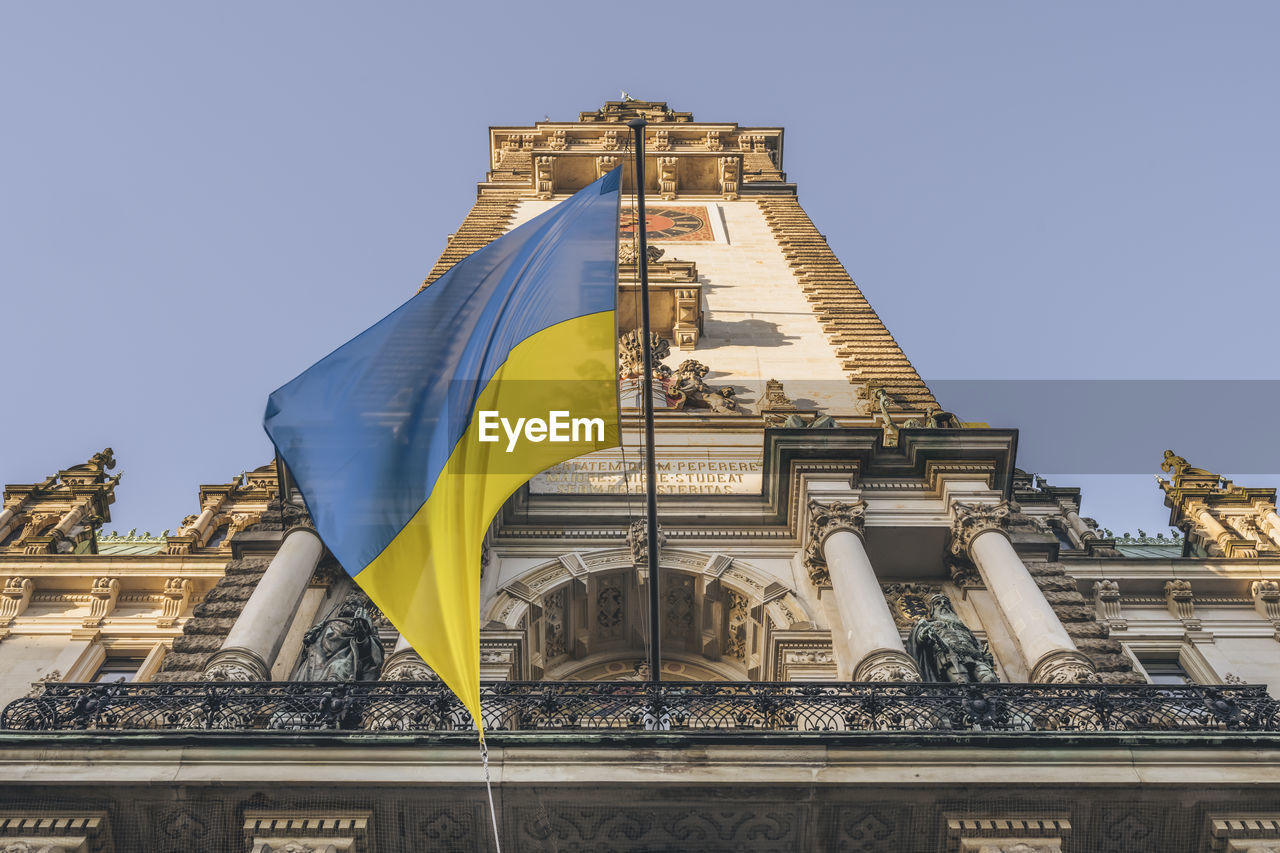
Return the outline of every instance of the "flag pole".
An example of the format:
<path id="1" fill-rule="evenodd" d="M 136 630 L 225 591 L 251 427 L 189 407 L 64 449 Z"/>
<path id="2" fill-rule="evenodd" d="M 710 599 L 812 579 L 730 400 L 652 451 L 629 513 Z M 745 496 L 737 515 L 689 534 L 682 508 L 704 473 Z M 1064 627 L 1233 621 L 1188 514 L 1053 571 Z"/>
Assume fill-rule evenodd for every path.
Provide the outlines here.
<path id="1" fill-rule="evenodd" d="M 653 359 L 651 343 L 647 245 L 647 223 L 645 210 L 644 129 L 647 123 L 642 117 L 628 122 L 635 135 L 635 169 L 637 206 L 635 224 L 639 237 L 637 262 L 639 271 L 641 295 L 641 331 L 643 362 L 643 377 L 642 386 L 645 447 L 646 522 L 649 604 L 650 645 L 649 654 L 650 681 L 657 682 L 661 680 L 658 571 L 659 557 L 656 488 L 656 462 L 654 442 L 653 381 Z"/>

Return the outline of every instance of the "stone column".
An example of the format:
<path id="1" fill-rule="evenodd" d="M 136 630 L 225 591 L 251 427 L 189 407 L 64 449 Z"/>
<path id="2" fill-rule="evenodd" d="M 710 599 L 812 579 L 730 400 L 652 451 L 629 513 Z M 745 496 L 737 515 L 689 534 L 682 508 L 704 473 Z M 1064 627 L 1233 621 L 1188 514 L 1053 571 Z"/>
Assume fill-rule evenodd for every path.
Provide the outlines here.
<path id="1" fill-rule="evenodd" d="M 1258 556 L 1255 549 L 1248 546 L 1255 544 L 1250 540 L 1243 540 L 1234 532 L 1229 530 L 1211 513 L 1206 505 L 1197 501 L 1189 501 L 1185 507 L 1185 512 L 1206 532 L 1212 541 L 1208 543 L 1207 550 L 1211 556 L 1221 556 L 1251 558 Z"/>
<path id="2" fill-rule="evenodd" d="M 1016 552 L 1004 528 L 1010 513 L 1009 504 L 987 505 L 969 505 L 957 502 L 953 506 L 954 518 L 951 549 L 957 555 L 967 557 L 974 563 L 1020 645 L 1032 682 L 1063 683 L 1098 680 L 1091 661 L 1077 650 L 1064 627 Z"/>
<path id="3" fill-rule="evenodd" d="M 61 536 L 68 536 L 71 530 L 82 520 L 88 515 L 90 505 L 86 502 L 75 506 L 65 514 L 56 526 L 46 535 Z"/>
<path id="4" fill-rule="evenodd" d="M 1087 526 L 1078 514 L 1079 508 L 1073 501 L 1062 500 L 1059 505 L 1064 517 L 1071 529 L 1079 539 L 1081 544 L 1091 539 L 1099 538 L 1098 534 Z"/>
<path id="5" fill-rule="evenodd" d="M 835 502 L 824 504 L 812 499 L 809 506 L 809 524 L 805 563 L 812 581 L 819 586 L 830 585 L 845 632 L 842 645 L 847 654 L 853 681 L 891 681 L 920 680 L 915 661 L 907 654 L 863 542 L 866 503 L 860 500 L 855 503 Z"/>
<path id="6" fill-rule="evenodd" d="M 0 541 L 10 532 L 10 528 L 16 516 L 17 511 L 23 504 L 19 502 L 10 507 L 6 507 L 0 511 Z"/>
<path id="7" fill-rule="evenodd" d="M 205 667 L 204 676 L 207 680 L 248 681 L 270 681 L 271 666 L 282 645 L 296 611 L 324 552 L 324 545 L 312 529 L 296 526 L 287 532 L 281 545 L 235 623 L 219 651 L 210 658 Z"/>
<path id="8" fill-rule="evenodd" d="M 189 535 L 194 536 L 197 543 L 201 541 L 207 528 L 216 516 L 218 510 L 225 499 L 220 497 L 215 499 L 210 499 L 204 506 L 201 513 L 190 525 L 186 525 L 178 531 L 178 536 Z"/>
<path id="9" fill-rule="evenodd" d="M 1278 544 L 1280 544 L 1280 514 L 1278 514 L 1275 507 L 1264 507 L 1261 512 L 1262 519 L 1269 528 L 1269 536 Z"/>
<path id="10" fill-rule="evenodd" d="M 423 681 L 438 680 L 438 677 L 411 646 L 404 637 L 400 636 L 392 653 L 386 660 L 380 674 L 379 681 Z"/>

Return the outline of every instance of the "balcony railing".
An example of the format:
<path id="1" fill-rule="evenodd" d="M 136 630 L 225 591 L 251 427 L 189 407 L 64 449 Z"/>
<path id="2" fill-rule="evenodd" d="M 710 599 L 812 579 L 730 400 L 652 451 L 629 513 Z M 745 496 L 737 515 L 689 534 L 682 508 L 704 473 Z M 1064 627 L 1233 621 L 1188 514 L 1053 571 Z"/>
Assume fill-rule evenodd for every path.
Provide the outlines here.
<path id="1" fill-rule="evenodd" d="M 496 682 L 483 686 L 483 715 L 487 732 L 618 730 L 689 732 L 1280 732 L 1280 705 L 1259 685 L 1190 686 L 895 683 L 796 683 Z M 295 682 L 247 683 L 205 682 L 197 683 L 48 684 L 42 694 L 13 701 L 0 715 L 0 729 L 36 731 L 117 731 L 140 730 L 450 732 L 472 730 L 471 718 L 450 691 L 438 682 L 382 682 L 346 684 Z"/>

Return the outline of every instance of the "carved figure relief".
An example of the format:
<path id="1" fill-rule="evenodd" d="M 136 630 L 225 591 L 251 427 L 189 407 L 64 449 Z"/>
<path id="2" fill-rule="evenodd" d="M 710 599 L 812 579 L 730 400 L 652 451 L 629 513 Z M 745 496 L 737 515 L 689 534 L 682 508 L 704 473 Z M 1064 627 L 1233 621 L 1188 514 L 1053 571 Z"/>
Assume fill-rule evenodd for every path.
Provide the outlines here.
<path id="1" fill-rule="evenodd" d="M 959 683 L 976 682 L 989 683 L 998 681 L 990 651 L 985 641 L 981 643 L 955 612 L 948 596 L 936 592 L 928 598 L 929 614 L 917 622 L 908 639 L 907 651 L 917 662 L 924 681 L 943 681 Z"/>
<path id="2" fill-rule="evenodd" d="M 666 607 L 663 616 L 663 635 L 675 638 L 687 638 L 693 629 L 693 579 L 683 574 L 668 574 L 667 579 L 667 587 L 664 598 Z"/>
<path id="3" fill-rule="evenodd" d="M 543 615 L 545 626 L 545 657 L 549 659 L 567 654 L 565 616 L 565 590 L 561 588 L 551 593 L 544 598 Z"/>
<path id="4" fill-rule="evenodd" d="M 738 157 L 730 156 L 720 157 L 718 163 L 720 170 L 720 189 L 724 198 L 730 200 L 738 198 L 739 188 L 740 162 Z"/>
<path id="5" fill-rule="evenodd" d="M 540 156 L 535 159 L 535 188 L 538 199 L 549 199 L 554 191 L 554 181 L 553 176 L 554 158 L 550 156 Z"/>
<path id="6" fill-rule="evenodd" d="M 619 165 L 620 158 L 613 155 L 601 155 L 596 157 L 597 173 L 597 178 L 602 177 Z"/>
<path id="7" fill-rule="evenodd" d="M 641 377 L 643 373 L 643 349 L 638 330 L 631 330 L 621 337 L 618 343 L 618 362 L 620 378 L 624 379 Z M 670 368 L 660 363 L 670 354 L 670 344 L 654 332 L 650 334 L 650 341 L 653 363 L 653 381 L 665 384 L 671 374 Z"/>
<path id="8" fill-rule="evenodd" d="M 664 200 L 674 200 L 677 195 L 677 157 L 659 157 L 657 160 L 659 189 L 661 196 Z"/>
<path id="9" fill-rule="evenodd" d="M 618 261 L 620 265 L 636 265 L 638 256 L 638 248 L 636 244 L 629 242 L 623 242 L 619 244 Z M 659 261 L 665 254 L 665 250 L 654 245 L 646 245 L 646 257 L 651 264 Z M 638 349 L 638 337 L 635 343 Z M 634 331 L 628 335 L 635 335 Z"/>
<path id="10" fill-rule="evenodd" d="M 728 613 L 727 620 L 727 630 L 725 648 L 725 656 L 745 662 L 747 649 L 748 616 L 748 601 L 746 597 L 732 590 L 727 590 L 726 599 Z"/>
<path id="11" fill-rule="evenodd" d="M 612 576 L 600 580 L 597 595 L 597 620 L 599 636 L 604 640 L 621 639 L 624 615 L 624 600 L 620 577 Z"/>
<path id="12" fill-rule="evenodd" d="M 923 583 L 895 583 L 882 586 L 890 611 L 894 618 L 896 624 L 902 627 L 912 627 L 922 619 L 928 618 L 930 609 L 929 597 L 940 592 L 939 586 Z"/>
<path id="13" fill-rule="evenodd" d="M 704 380 L 711 369 L 697 361 L 691 359 L 685 361 L 672 373 L 668 389 L 668 396 L 672 403 L 672 408 L 679 410 L 706 409 L 722 414 L 742 415 L 734 398 L 735 393 L 732 386 L 723 386 L 717 389 L 711 387 Z"/>

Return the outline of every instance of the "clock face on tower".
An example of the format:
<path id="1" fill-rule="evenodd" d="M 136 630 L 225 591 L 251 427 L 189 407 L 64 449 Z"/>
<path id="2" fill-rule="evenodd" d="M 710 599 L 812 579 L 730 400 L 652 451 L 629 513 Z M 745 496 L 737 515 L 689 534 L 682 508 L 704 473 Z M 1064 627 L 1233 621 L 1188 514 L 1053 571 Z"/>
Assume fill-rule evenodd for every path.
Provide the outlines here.
<path id="1" fill-rule="evenodd" d="M 646 237 L 651 240 L 659 240 L 710 241 L 714 239 L 705 207 L 646 207 Z M 634 209 L 623 209 L 620 215 L 620 232 L 623 237 L 632 237 L 636 230 L 636 217 Z"/>

